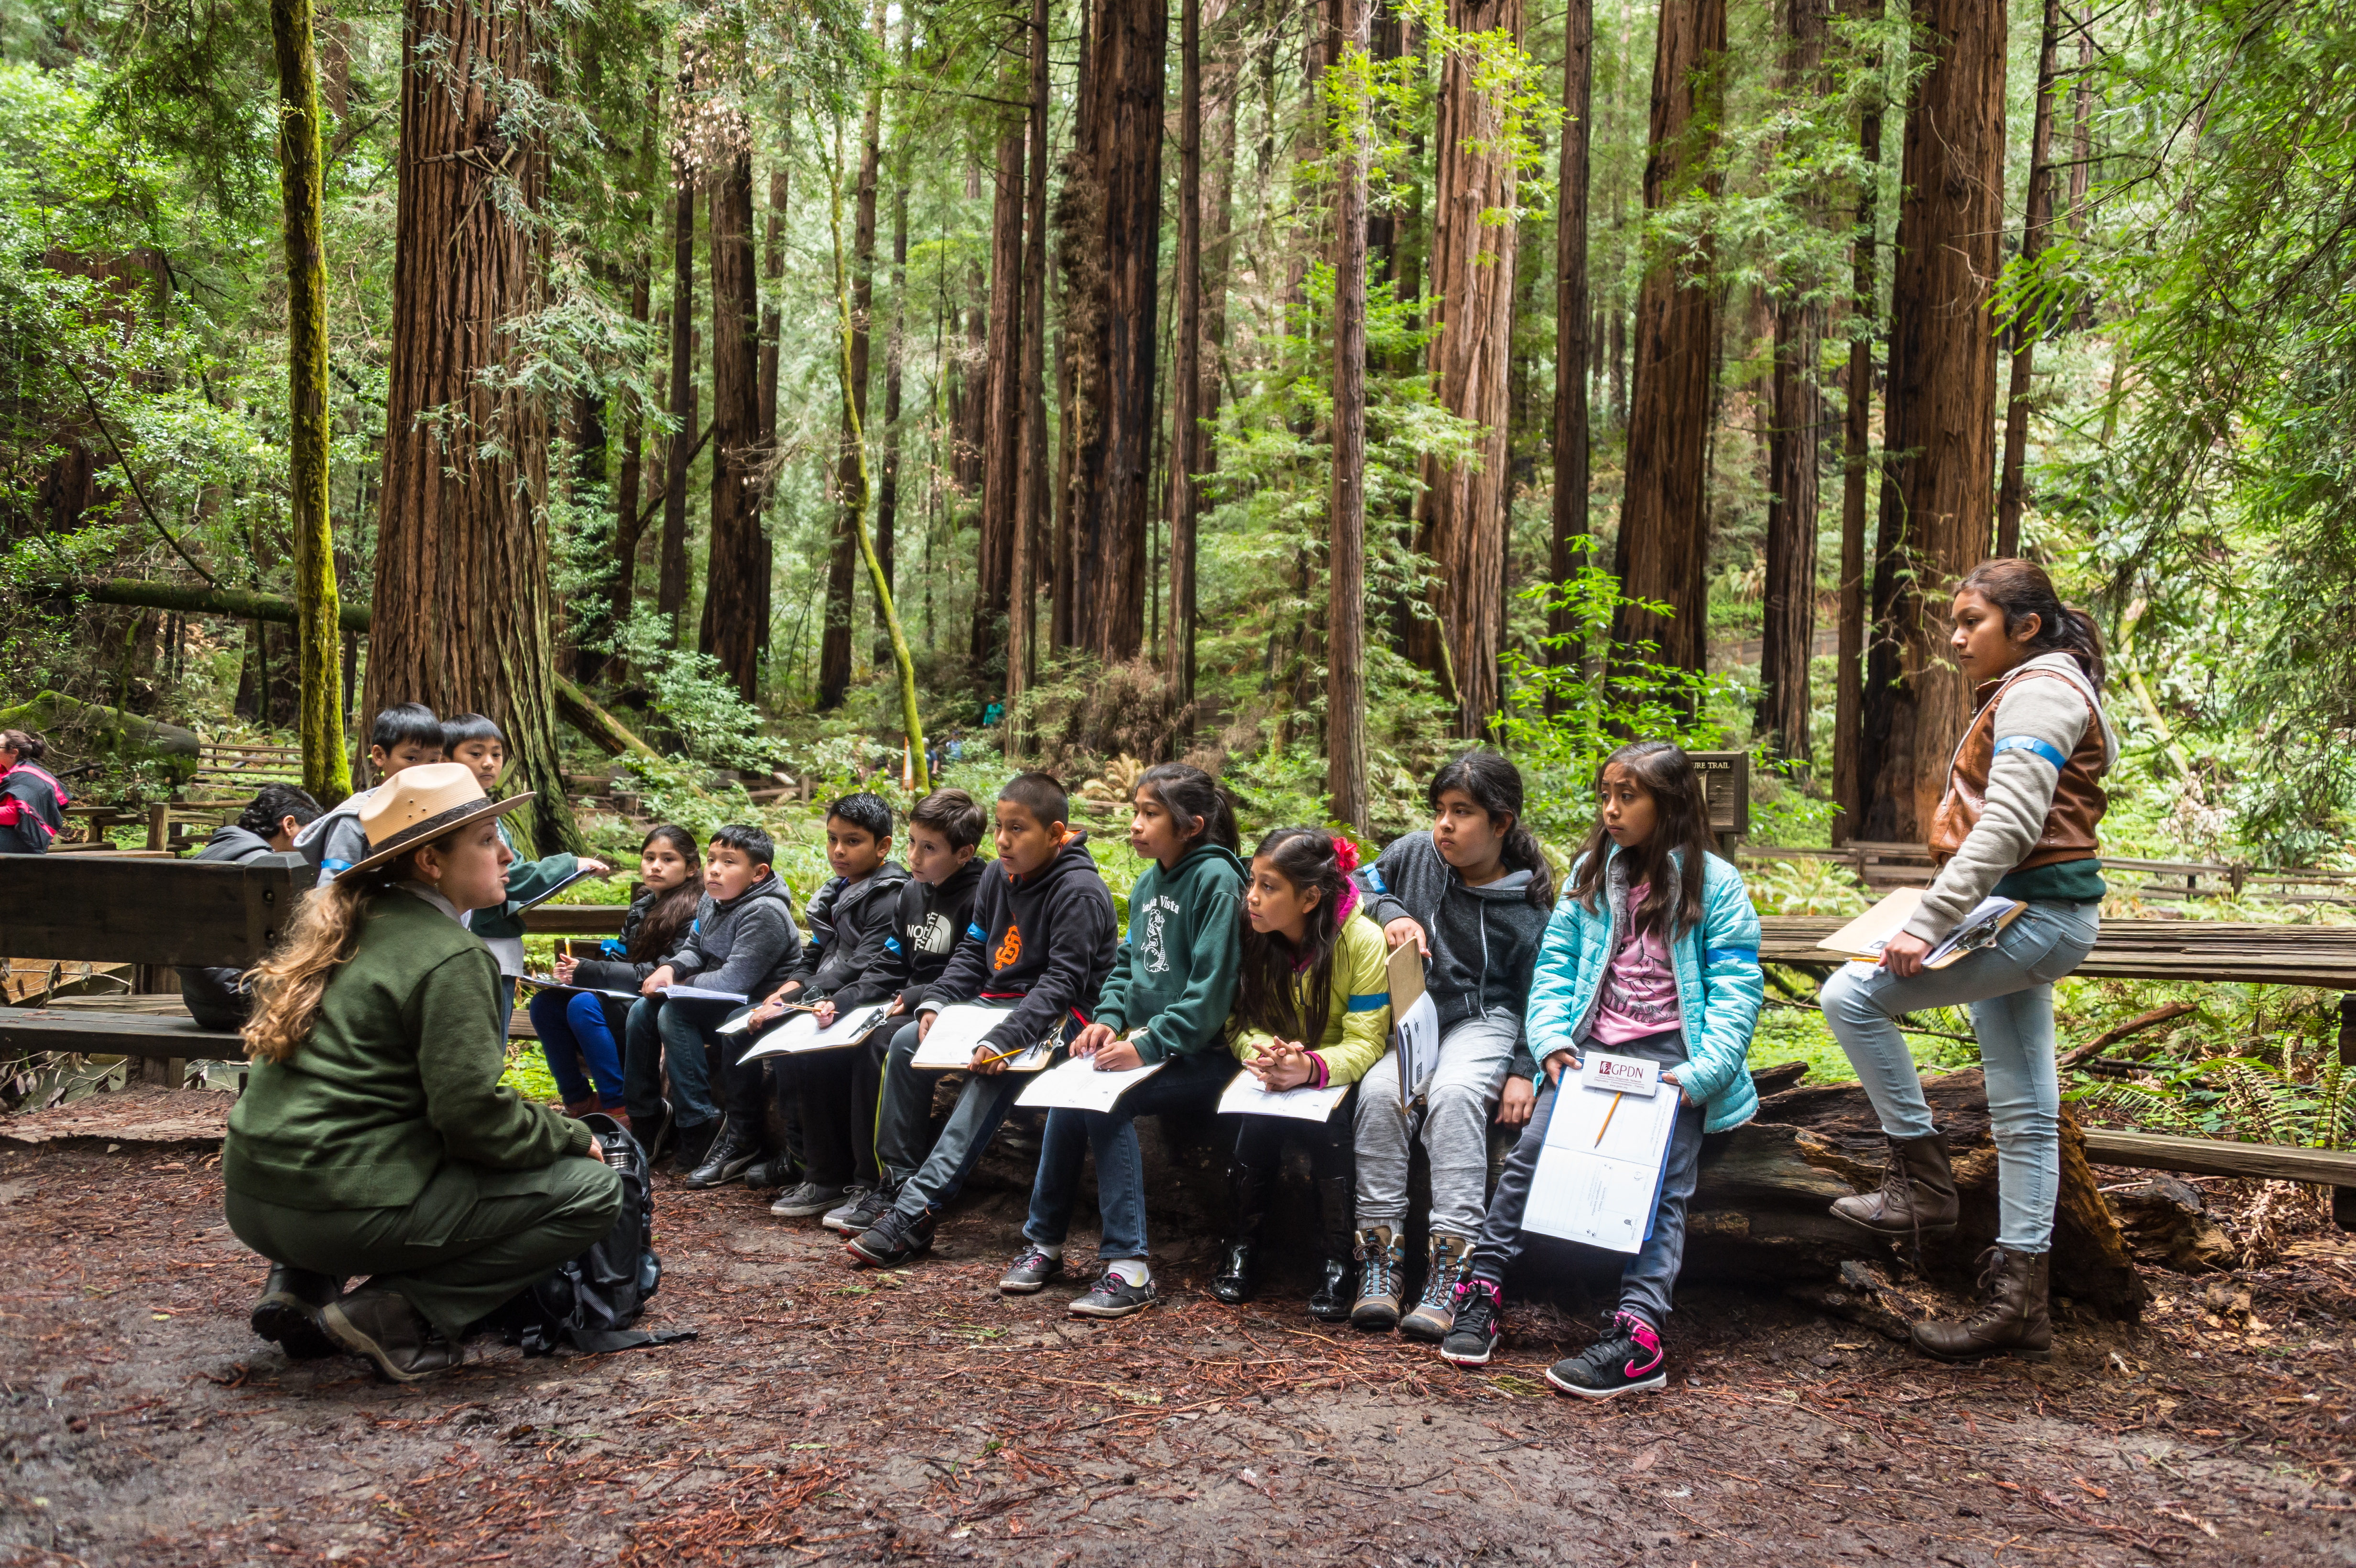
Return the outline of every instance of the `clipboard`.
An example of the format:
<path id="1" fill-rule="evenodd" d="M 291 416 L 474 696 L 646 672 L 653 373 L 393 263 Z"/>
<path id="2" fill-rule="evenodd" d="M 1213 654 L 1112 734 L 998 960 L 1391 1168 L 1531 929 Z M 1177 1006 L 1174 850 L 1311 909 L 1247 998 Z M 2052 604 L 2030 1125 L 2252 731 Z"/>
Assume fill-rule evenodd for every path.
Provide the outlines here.
<path id="1" fill-rule="evenodd" d="M 1439 1063 L 1440 1029 L 1435 1007 L 1427 991 L 1423 958 L 1412 943 L 1403 943 L 1391 950 L 1386 960 L 1387 984 L 1394 1018 L 1393 1044 L 1398 1055 L 1398 1080 L 1402 1111 L 1409 1109 L 1427 1089 Z"/>
<path id="2" fill-rule="evenodd" d="M 1886 945 L 1919 911 L 1924 889 L 1907 886 L 1892 891 L 1862 914 L 1814 945 L 1863 964 L 1878 966 Z M 1990 897 L 1975 908 L 1924 957 L 1924 969 L 1944 969 L 1969 953 L 1988 945 L 2027 907 L 2025 901 Z"/>

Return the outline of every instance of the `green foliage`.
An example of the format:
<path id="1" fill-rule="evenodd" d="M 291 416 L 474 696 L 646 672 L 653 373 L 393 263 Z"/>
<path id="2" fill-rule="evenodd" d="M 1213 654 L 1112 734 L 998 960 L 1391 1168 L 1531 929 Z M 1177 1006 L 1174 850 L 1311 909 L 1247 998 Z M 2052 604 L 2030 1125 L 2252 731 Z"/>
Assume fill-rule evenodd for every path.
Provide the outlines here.
<path id="1" fill-rule="evenodd" d="M 2305 1075 L 2289 1062 L 2279 1064 L 2248 1057 L 2215 1058 L 2169 1069 L 2135 1082 L 2102 1082 L 2072 1091 L 2065 1097 L 2126 1115 L 2141 1125 L 2199 1136 L 2329 1149 L 2356 1148 L 2356 1071 L 2326 1055 L 2314 1061 Z"/>
<path id="2" fill-rule="evenodd" d="M 707 763 L 746 768 L 766 768 L 776 748 L 765 734 L 761 714 L 739 697 L 716 659 L 683 646 L 671 646 L 669 621 L 652 607 L 641 605 L 605 651 L 619 654 L 646 686 L 651 710 L 680 736 L 690 757 Z M 634 769 L 643 759 L 632 760 Z"/>

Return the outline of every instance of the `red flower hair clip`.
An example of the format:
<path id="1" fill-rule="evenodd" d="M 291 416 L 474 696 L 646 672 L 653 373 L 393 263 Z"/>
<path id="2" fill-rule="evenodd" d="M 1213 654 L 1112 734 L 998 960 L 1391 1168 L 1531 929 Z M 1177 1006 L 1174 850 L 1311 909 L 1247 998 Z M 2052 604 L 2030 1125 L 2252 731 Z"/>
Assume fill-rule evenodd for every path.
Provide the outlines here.
<path id="1" fill-rule="evenodd" d="M 1359 852 L 1355 844 L 1346 837 L 1333 836 L 1331 840 L 1338 868 L 1345 877 L 1355 870 L 1360 863 Z"/>

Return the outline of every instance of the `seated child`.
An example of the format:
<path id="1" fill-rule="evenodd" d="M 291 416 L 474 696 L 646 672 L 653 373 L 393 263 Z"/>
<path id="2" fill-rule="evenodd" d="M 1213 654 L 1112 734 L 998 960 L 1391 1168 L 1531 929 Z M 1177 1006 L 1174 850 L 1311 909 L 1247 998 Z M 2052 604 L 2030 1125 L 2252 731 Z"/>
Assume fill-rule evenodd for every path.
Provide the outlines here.
<path id="1" fill-rule="evenodd" d="M 1687 1203 L 1695 1189 L 1702 1136 L 1747 1122 L 1758 1106 L 1746 1060 L 1764 987 L 1759 959 L 1761 927 L 1737 868 L 1713 853 L 1704 792 L 1687 754 L 1665 741 L 1638 741 L 1617 749 L 1601 770 L 1599 822 L 1573 870 L 1570 889 L 1548 922 L 1529 1000 L 1528 1031 L 1547 1079 L 1491 1200 L 1464 1283 L 1457 1285 L 1442 1356 L 1461 1365 L 1485 1365 L 1501 1332 L 1501 1282 L 1522 1247 L 1522 1222 L 1548 1122 L 1586 1049 L 1659 1061 L 1681 1099 L 1645 1242 L 1622 1268 L 1620 1305 L 1611 1330 L 1585 1352 L 1556 1363 L 1546 1378 L 1559 1392 L 1599 1400 L 1665 1383 L 1662 1335 L 1683 1253 Z"/>
<path id="2" fill-rule="evenodd" d="M 1083 1028 L 1115 955 L 1119 927 L 1111 895 L 1086 847 L 1086 834 L 1067 829 L 1067 799 L 1060 783 L 1033 772 L 1008 781 L 996 803 L 996 867 L 981 876 L 966 942 L 958 943 L 940 978 L 915 1000 L 917 1020 L 894 1037 L 884 1084 L 885 1121 L 905 1126 L 925 1125 L 937 1073 L 914 1070 L 911 1058 L 941 1008 L 979 999 L 1016 1003 L 978 1046 L 958 1104 L 919 1170 L 902 1185 L 890 1209 L 848 1245 L 852 1265 L 894 1266 L 929 1247 L 941 1209 L 956 1195 L 1007 1114 L 1028 1075 L 1010 1073 L 996 1057 Z"/>
<path id="3" fill-rule="evenodd" d="M 322 809 L 309 793 L 292 784 L 265 784 L 235 822 L 218 827 L 196 860 L 241 864 L 267 854 L 292 852 L 295 834 L 322 815 Z M 241 1029 L 251 1008 L 241 971 L 230 966 L 178 969 L 177 973 L 184 1002 L 200 1028 L 220 1030 Z"/>
<path id="4" fill-rule="evenodd" d="M 64 812 L 71 802 L 60 782 L 39 764 L 48 751 L 43 736 L 21 730 L 0 731 L 0 854 L 44 855 L 65 828 Z"/>
<path id="5" fill-rule="evenodd" d="M 1263 837 L 1251 861 L 1237 1000 L 1229 1023 L 1229 1046 L 1236 1058 L 1270 1091 L 1357 1083 L 1387 1050 L 1390 1010 L 1383 933 L 1358 910 L 1355 844 L 1306 827 L 1277 829 Z M 1241 1115 L 1227 1173 L 1231 1225 L 1211 1294 L 1230 1305 L 1251 1299 L 1260 1233 L 1288 1136 L 1306 1137 L 1318 1193 L 1323 1253 L 1320 1280 L 1309 1300 L 1312 1316 L 1328 1322 L 1347 1321 L 1354 1305 L 1351 1133 L 1355 1089 L 1321 1124 L 1271 1115 Z"/>
<path id="6" fill-rule="evenodd" d="M 442 762 L 442 723 L 431 709 L 417 703 L 398 704 L 379 712 L 372 720 L 369 758 L 380 782 L 372 788 L 354 794 L 304 827 L 294 837 L 294 846 L 317 870 L 316 886 L 326 886 L 350 865 L 369 855 L 368 839 L 358 816 L 360 806 L 375 795 L 392 776 L 411 767 Z"/>
<path id="7" fill-rule="evenodd" d="M 611 867 L 602 860 L 561 852 L 535 860 L 516 859 L 508 869 L 508 903 L 499 909 L 475 911 L 466 927 L 490 948 L 499 965 L 499 992 L 504 1018 L 511 1014 L 517 980 L 525 972 L 523 943 L 524 927 L 517 908 L 546 893 L 581 870 L 600 878 L 611 875 Z M 494 793 L 506 766 L 504 737 L 495 722 L 481 714 L 468 713 L 443 721 L 443 758 L 471 768 L 487 796 Z M 514 840 L 504 816 L 498 822 L 500 840 L 513 854 Z"/>
<path id="8" fill-rule="evenodd" d="M 907 1018 L 926 989 L 940 978 L 957 944 L 966 938 L 985 864 L 975 856 L 987 818 L 969 793 L 947 787 L 929 794 L 909 813 L 907 880 L 900 884 L 894 914 L 905 966 L 903 988 L 892 1003 L 891 1019 Z M 871 1131 L 876 1183 L 823 1216 L 823 1225 L 853 1237 L 868 1231 L 890 1209 L 903 1183 L 915 1175 L 929 1148 L 927 1106 L 903 1104 L 884 1094 L 885 1064 L 896 1038 L 906 1032 L 912 1055 L 916 1038 L 913 1020 L 874 1031 L 856 1051 L 851 1086 L 854 1154 L 862 1133 Z"/>
<path id="9" fill-rule="evenodd" d="M 701 857 L 693 837 L 684 827 L 663 824 L 648 831 L 641 846 L 640 891 L 625 912 L 620 937 L 604 940 L 597 959 L 558 955 L 553 967 L 557 979 L 594 990 L 540 990 L 527 1005 L 550 1071 L 562 1093 L 565 1112 L 576 1117 L 599 1108 L 630 1128 L 620 1044 L 630 1004 L 596 991 L 637 991 L 664 956 L 680 944 L 695 912 L 701 893 Z"/>
<path id="10" fill-rule="evenodd" d="M 1526 1120 L 1536 1070 L 1522 1041 L 1522 1014 L 1538 943 L 1553 903 L 1552 874 L 1536 838 L 1520 821 L 1524 784 L 1515 766 L 1494 751 L 1476 748 L 1442 767 L 1428 790 L 1434 827 L 1396 839 L 1357 880 L 1391 948 L 1411 941 L 1429 960 L 1426 986 L 1441 1028 L 1438 1063 L 1428 1083 L 1409 1085 L 1408 1101 L 1423 1100 L 1422 1138 L 1429 1156 L 1431 1200 L 1428 1267 L 1420 1300 L 1402 1317 L 1411 1120 L 1400 1094 L 1398 1053 L 1387 1054 L 1363 1079 L 1355 1120 L 1360 1275 L 1353 1325 L 1437 1341 L 1448 1332 L 1450 1304 L 1487 1205 L 1486 1130 L 1493 1108 L 1509 1127 Z"/>
<path id="11" fill-rule="evenodd" d="M 1151 860 L 1131 891 L 1130 929 L 1099 994 L 1094 1019 L 1071 1043 L 1074 1056 L 1092 1058 L 1099 1071 L 1126 1071 L 1158 1062 L 1162 1070 L 1125 1092 L 1109 1113 L 1056 1108 L 1047 1117 L 1024 1235 L 1028 1244 L 999 1283 L 1005 1294 L 1033 1294 L 1062 1272 L 1062 1255 L 1086 1155 L 1095 1151 L 1101 1221 L 1099 1281 L 1068 1307 L 1075 1316 L 1119 1318 L 1152 1304 L 1141 1158 L 1133 1122 L 1138 1115 L 1187 1108 L 1211 1109 L 1235 1073 L 1233 1061 L 1220 1046 L 1237 985 L 1239 913 L 1244 878 L 1231 804 L 1213 778 L 1187 763 L 1165 763 L 1146 770 L 1135 786 L 1130 841 L 1133 852 Z"/>
<path id="12" fill-rule="evenodd" d="M 892 810 L 879 796 L 863 792 L 839 798 L 829 806 L 826 825 L 829 863 L 835 874 L 806 907 L 810 932 L 798 963 L 754 1016 L 765 1021 L 780 1017 L 786 1004 L 816 1001 L 821 1025 L 830 1023 L 838 1010 L 868 1006 L 898 995 L 905 971 L 897 933 L 898 895 L 909 873 L 891 861 Z M 771 1207 L 772 1214 L 791 1219 L 821 1215 L 874 1186 L 873 1122 L 860 1125 L 851 1087 L 862 1047 L 775 1058 L 777 1096 L 782 1107 L 789 1102 L 800 1130 L 803 1180 L 784 1191 Z"/>
<path id="13" fill-rule="evenodd" d="M 773 870 L 774 842 L 759 827 L 732 823 L 715 830 L 705 850 L 701 899 L 680 944 L 639 984 L 642 999 L 632 1006 L 626 1029 L 624 1068 L 626 1104 L 650 1156 L 676 1138 L 676 1165 L 691 1187 L 717 1186 L 742 1174 L 759 1154 L 766 1112 L 757 1096 L 757 1073 L 748 1093 L 743 1074 L 723 1077 L 723 1104 L 714 1102 L 706 1050 L 717 1044 L 730 1061 L 741 1048 L 716 1029 L 748 1004 L 664 996 L 673 984 L 749 997 L 765 994 L 782 981 L 800 955 L 801 938 L 793 917 L 790 895 Z M 667 1061 L 676 1105 L 664 1101 L 659 1092 Z"/>

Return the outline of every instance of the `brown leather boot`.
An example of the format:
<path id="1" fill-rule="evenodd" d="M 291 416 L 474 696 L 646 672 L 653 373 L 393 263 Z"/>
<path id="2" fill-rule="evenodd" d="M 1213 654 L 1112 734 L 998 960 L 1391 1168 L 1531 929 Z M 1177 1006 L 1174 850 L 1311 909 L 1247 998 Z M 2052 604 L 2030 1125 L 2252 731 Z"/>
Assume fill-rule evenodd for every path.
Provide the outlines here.
<path id="1" fill-rule="evenodd" d="M 1877 1192 L 1842 1198 L 1830 1206 L 1832 1214 L 1879 1236 L 1897 1238 L 1952 1232 L 1957 1223 L 1957 1196 L 1944 1134 L 1933 1133 L 1915 1139 L 1889 1138 L 1890 1152 L 1881 1186 Z"/>
<path id="2" fill-rule="evenodd" d="M 1944 1361 L 1963 1361 L 2002 1352 L 2040 1362 L 2051 1359 L 2051 1330 L 2048 1310 L 2049 1253 L 2021 1253 L 1993 1247 L 1981 1254 L 1980 1287 L 1987 1298 L 1979 1310 L 1961 1323 L 1924 1322 L 1913 1325 L 1911 1333 L 1913 1345 L 1923 1353 Z"/>
<path id="3" fill-rule="evenodd" d="M 337 1346 L 372 1363 L 386 1381 L 407 1383 L 455 1369 L 464 1364 L 464 1349 L 444 1339 L 406 1299 L 389 1288 L 370 1285 L 340 1298 L 320 1310 L 321 1327 Z"/>
<path id="4" fill-rule="evenodd" d="M 1403 1296 L 1404 1241 L 1387 1224 L 1358 1230 L 1355 1257 L 1358 1266 L 1357 1299 L 1348 1319 L 1353 1327 L 1366 1330 L 1389 1330 L 1398 1325 Z"/>
<path id="5" fill-rule="evenodd" d="M 597 1110 L 600 1106 L 597 1098 L 594 1093 L 580 1099 L 563 1102 L 562 1108 L 564 1115 L 573 1119 L 578 1120 Z"/>

